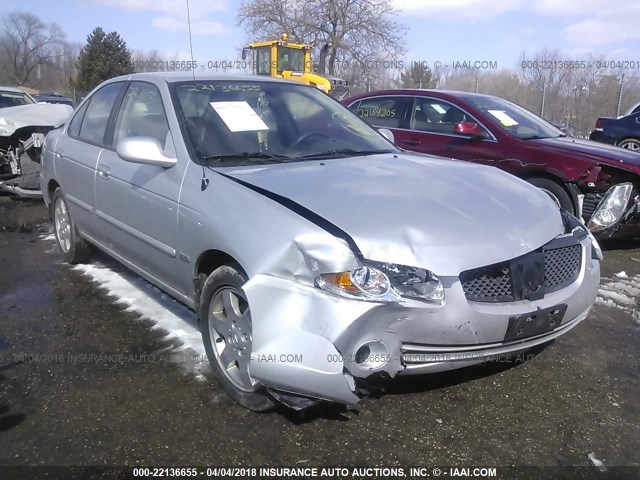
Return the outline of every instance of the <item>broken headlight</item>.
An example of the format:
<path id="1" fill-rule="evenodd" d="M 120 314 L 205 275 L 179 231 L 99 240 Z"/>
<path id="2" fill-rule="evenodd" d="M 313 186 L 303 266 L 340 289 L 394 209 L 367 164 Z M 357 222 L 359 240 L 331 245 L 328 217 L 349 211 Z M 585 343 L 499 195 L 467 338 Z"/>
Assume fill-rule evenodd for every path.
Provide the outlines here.
<path id="1" fill-rule="evenodd" d="M 445 294 L 443 285 L 440 279 L 430 271 L 425 269 L 394 264 L 380 263 L 375 266 L 379 268 L 388 276 L 392 287 L 400 296 L 419 299 L 440 304 L 444 301 Z"/>
<path id="2" fill-rule="evenodd" d="M 610 188 L 607 192 L 605 196 L 600 202 L 591 217 L 587 225 L 589 230 L 596 233 L 616 225 L 622 218 L 629 204 L 634 186 L 630 183 L 621 183 Z"/>
<path id="3" fill-rule="evenodd" d="M 352 270 L 343 272 L 322 274 L 315 279 L 316 286 L 328 292 L 341 296 L 349 298 L 373 301 L 393 301 L 398 299 L 391 291 L 390 281 L 386 274 L 379 269 L 367 266 L 363 266 Z"/>
<path id="4" fill-rule="evenodd" d="M 444 287 L 439 278 L 429 271 L 424 269 L 393 264 L 381 263 L 376 263 L 345 272 L 323 274 L 316 278 L 315 284 L 320 288 L 334 294 L 349 298 L 383 302 L 396 301 L 401 297 L 413 298 L 439 304 L 444 301 Z"/>

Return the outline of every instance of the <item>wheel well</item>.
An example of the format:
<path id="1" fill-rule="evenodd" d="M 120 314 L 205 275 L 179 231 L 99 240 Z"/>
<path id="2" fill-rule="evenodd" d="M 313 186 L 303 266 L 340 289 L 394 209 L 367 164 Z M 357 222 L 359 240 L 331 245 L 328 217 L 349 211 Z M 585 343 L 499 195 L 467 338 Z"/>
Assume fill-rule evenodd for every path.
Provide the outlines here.
<path id="1" fill-rule="evenodd" d="M 630 136 L 622 138 L 616 142 L 616 145 L 618 145 L 624 141 L 629 140 L 640 141 L 640 137 Z"/>
<path id="2" fill-rule="evenodd" d="M 234 267 L 247 278 L 246 273 L 238 261 L 231 256 L 224 252 L 219 250 L 207 250 L 200 255 L 196 263 L 194 278 L 195 292 L 195 306 L 196 312 L 199 311 L 200 296 L 205 282 L 208 276 L 215 270 L 220 267 L 225 265 Z"/>
<path id="3" fill-rule="evenodd" d="M 229 255 L 219 250 L 208 250 L 201 254 L 196 265 L 196 276 L 203 274 L 207 276 L 211 274 L 216 269 L 224 265 L 234 266 L 241 269 L 239 262 Z"/>
<path id="4" fill-rule="evenodd" d="M 567 187 L 565 182 L 560 178 L 554 175 L 543 172 L 530 172 L 519 176 L 524 180 L 528 180 L 536 178 L 545 179 L 553 182 L 557 184 L 564 189 L 567 194 L 572 198 L 572 194 Z"/>
<path id="5" fill-rule="evenodd" d="M 59 188 L 59 184 L 54 180 L 50 180 L 48 184 L 48 190 L 49 199 L 51 199 L 55 190 L 58 188 Z"/>
<path id="6" fill-rule="evenodd" d="M 519 176 L 524 180 L 528 180 L 536 178 L 546 179 L 555 183 L 563 189 L 567 194 L 571 200 L 573 204 L 575 211 L 579 209 L 573 194 L 562 179 L 554 175 L 543 172 L 529 172 Z"/>

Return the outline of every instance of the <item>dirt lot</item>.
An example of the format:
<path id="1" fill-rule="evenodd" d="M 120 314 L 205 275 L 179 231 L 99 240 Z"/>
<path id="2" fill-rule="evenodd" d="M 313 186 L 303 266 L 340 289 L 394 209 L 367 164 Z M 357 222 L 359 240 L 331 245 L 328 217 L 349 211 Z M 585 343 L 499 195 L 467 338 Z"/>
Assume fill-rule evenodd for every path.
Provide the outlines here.
<path id="1" fill-rule="evenodd" d="M 129 308 L 87 275 L 64 264 L 51 239 L 44 206 L 37 202 L 16 202 L 0 196 L 0 465 L 343 465 L 540 466 L 578 465 L 597 471 L 587 458 L 590 452 L 607 466 L 640 466 L 640 361 L 639 322 L 635 302 L 640 290 L 640 249 L 633 248 L 633 243 L 609 245 L 604 258 L 602 296 L 590 316 L 574 330 L 527 361 L 495 362 L 457 372 L 395 382 L 381 398 L 365 399 L 356 410 L 325 406 L 302 415 L 283 410 L 268 414 L 254 414 L 231 403 L 211 377 L 209 368 L 197 370 L 174 352 L 179 351 L 178 343 L 133 308 Z M 132 292 L 140 288 L 163 303 L 167 298 L 140 280 L 127 286 Z M 104 257 L 96 261 L 127 278 L 133 277 Z M 621 471 L 615 478 L 640 478 L 640 469 Z M 184 315 L 185 326 L 194 329 L 192 314 Z M 186 310 L 175 307 L 176 316 Z"/>

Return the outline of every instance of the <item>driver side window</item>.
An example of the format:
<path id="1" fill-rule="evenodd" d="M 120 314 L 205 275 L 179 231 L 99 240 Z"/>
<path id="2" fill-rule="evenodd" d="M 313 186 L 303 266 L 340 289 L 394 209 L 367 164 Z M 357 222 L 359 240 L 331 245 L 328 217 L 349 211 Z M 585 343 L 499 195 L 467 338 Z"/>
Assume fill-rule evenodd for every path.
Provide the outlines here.
<path id="1" fill-rule="evenodd" d="M 116 123 L 113 143 L 115 147 L 121 140 L 132 137 L 149 137 L 158 141 L 162 149 L 166 148 L 169 132 L 169 127 L 160 92 L 155 85 L 143 82 L 132 82 L 128 87 L 124 97 Z"/>
<path id="2" fill-rule="evenodd" d="M 416 98 L 414 101 L 411 117 L 410 129 L 419 131 L 448 134 L 453 134 L 455 126 L 461 122 L 477 122 L 473 118 L 455 106 L 442 100 L 426 98 Z"/>

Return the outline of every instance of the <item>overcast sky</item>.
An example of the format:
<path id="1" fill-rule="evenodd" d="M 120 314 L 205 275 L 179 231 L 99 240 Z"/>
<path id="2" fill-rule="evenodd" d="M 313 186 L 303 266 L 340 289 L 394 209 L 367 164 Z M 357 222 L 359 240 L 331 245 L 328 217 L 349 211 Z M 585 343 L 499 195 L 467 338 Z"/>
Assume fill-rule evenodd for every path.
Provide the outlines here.
<path id="1" fill-rule="evenodd" d="M 640 61 L 640 0 L 392 0 L 401 11 L 397 19 L 409 27 L 407 42 L 409 59 L 446 62 L 469 60 L 497 61 L 500 68 L 516 68 L 521 51 L 534 52 L 545 47 L 564 51 L 570 61 L 574 56 L 587 53 L 625 60 Z M 100 26 L 107 31 L 118 31 L 132 50 L 157 50 L 187 58 L 189 50 L 186 0 L 47 0 L 3 0 L 3 11 L 27 10 L 36 14 L 43 20 L 57 22 L 64 28 L 69 40 L 83 43 L 93 28 Z M 245 40 L 245 34 L 237 24 L 237 0 L 190 0 L 194 56 L 199 63 L 235 59 Z"/>

